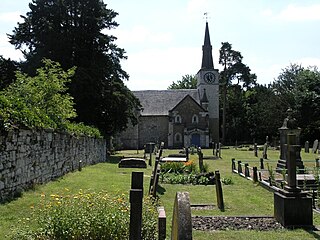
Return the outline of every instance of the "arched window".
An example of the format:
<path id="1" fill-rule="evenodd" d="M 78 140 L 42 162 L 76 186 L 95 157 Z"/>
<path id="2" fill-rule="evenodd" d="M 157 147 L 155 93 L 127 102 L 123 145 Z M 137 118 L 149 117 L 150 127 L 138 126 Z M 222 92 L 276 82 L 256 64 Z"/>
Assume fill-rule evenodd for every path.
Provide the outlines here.
<path id="1" fill-rule="evenodd" d="M 198 123 L 199 120 L 198 115 L 194 114 L 192 117 L 192 123 Z"/>
<path id="2" fill-rule="evenodd" d="M 182 120 L 180 115 L 176 115 L 175 118 L 175 123 L 181 123 L 182 121 Z"/>
<path id="3" fill-rule="evenodd" d="M 180 133 L 176 133 L 175 136 L 175 142 L 177 143 L 181 143 L 182 141 L 182 135 Z"/>

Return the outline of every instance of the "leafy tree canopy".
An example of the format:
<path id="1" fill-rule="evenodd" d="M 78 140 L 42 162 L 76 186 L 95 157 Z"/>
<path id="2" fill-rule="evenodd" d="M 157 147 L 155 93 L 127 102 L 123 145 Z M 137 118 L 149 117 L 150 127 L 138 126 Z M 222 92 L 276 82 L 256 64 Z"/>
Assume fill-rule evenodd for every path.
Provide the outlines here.
<path id="1" fill-rule="evenodd" d="M 195 76 L 196 75 L 187 75 L 189 74 L 182 76 L 182 79 L 177 81 L 178 82 L 172 82 L 172 84 L 167 88 L 170 89 L 196 89 L 197 87 L 197 80 Z"/>
<path id="2" fill-rule="evenodd" d="M 112 10 L 107 8 L 102 0 L 34 0 L 29 4 L 30 10 L 14 30 L 12 35 L 9 35 L 10 41 L 15 47 L 23 52 L 26 60 L 22 65 L 22 70 L 30 74 L 35 74 L 35 70 L 41 65 L 41 59 L 46 58 L 59 62 L 65 71 L 73 66 L 77 67 L 75 74 L 69 84 L 69 91 L 75 102 L 75 107 L 78 115 L 76 120 L 91 125 L 95 125 L 104 133 L 108 135 L 116 133 L 126 128 L 128 121 L 136 122 L 134 111 L 141 106 L 138 100 L 124 84 L 123 81 L 128 79 L 128 74 L 121 68 L 120 60 L 125 58 L 125 51 L 115 44 L 116 37 L 107 34 L 109 30 L 118 26 L 114 19 L 118 14 Z"/>
<path id="3" fill-rule="evenodd" d="M 14 82 L 15 78 L 16 80 L 15 71 L 19 70 L 18 69 L 18 63 L 9 59 L 6 59 L 2 56 L 0 56 L 0 90 L 1 90 L 10 85 L 10 83 Z"/>
<path id="4" fill-rule="evenodd" d="M 298 121 L 298 125 L 302 128 L 302 140 L 315 139 L 320 135 L 320 73 L 317 67 L 311 67 L 305 68 L 300 65 L 292 64 L 283 70 L 275 81 L 272 86 L 274 91 L 282 105 L 284 110 L 291 108 L 294 110 L 295 116 Z"/>
<path id="5" fill-rule="evenodd" d="M 236 81 L 238 85 L 241 81 L 243 83 L 243 87 L 247 88 L 251 87 L 256 84 L 256 75 L 251 73 L 251 71 L 249 67 L 242 62 L 243 57 L 241 53 L 238 51 L 232 49 L 232 45 L 230 43 L 226 42 L 222 42 L 222 45 L 219 51 L 220 53 L 219 58 L 219 62 L 223 67 L 223 69 L 220 74 L 222 75 L 221 80 L 228 85 L 232 83 L 232 81 Z"/>
<path id="6" fill-rule="evenodd" d="M 100 136 L 99 130 L 80 124 L 74 124 L 69 121 L 76 117 L 73 99 L 70 95 L 66 93 L 67 88 L 66 84 L 70 82 L 71 78 L 74 74 L 75 68 L 63 71 L 59 63 L 54 62 L 50 60 L 43 60 L 44 67 L 38 69 L 36 74 L 33 78 L 19 71 L 16 74 L 16 81 L 0 92 L 0 119 L 1 127 L 7 130 L 17 127 L 26 127 L 32 129 L 54 129 L 65 130 L 71 133 L 80 134 L 85 134 L 91 136 Z"/>

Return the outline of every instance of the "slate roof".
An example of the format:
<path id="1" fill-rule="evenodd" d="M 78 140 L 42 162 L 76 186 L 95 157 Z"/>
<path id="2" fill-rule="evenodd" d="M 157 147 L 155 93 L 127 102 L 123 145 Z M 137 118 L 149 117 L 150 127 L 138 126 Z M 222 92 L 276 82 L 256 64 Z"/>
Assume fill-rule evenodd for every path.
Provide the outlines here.
<path id="1" fill-rule="evenodd" d="M 198 94 L 197 89 L 183 89 L 179 90 L 153 90 L 133 91 L 133 94 L 140 100 L 143 110 L 141 113 L 142 116 L 159 115 L 168 115 L 168 111 L 174 108 L 182 99 L 188 95 L 190 95 L 196 102 L 200 104 L 200 100 Z"/>

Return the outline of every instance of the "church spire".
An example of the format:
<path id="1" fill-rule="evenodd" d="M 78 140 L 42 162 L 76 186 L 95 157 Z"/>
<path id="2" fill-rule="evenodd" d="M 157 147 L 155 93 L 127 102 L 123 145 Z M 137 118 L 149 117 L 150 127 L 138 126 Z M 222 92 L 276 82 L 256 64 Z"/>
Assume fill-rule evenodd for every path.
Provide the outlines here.
<path id="1" fill-rule="evenodd" d="M 203 55 L 202 58 L 202 62 L 201 69 L 214 69 L 212 54 L 212 44 L 211 46 L 209 31 L 208 22 L 206 22 L 205 35 L 203 48 L 202 46 Z"/>

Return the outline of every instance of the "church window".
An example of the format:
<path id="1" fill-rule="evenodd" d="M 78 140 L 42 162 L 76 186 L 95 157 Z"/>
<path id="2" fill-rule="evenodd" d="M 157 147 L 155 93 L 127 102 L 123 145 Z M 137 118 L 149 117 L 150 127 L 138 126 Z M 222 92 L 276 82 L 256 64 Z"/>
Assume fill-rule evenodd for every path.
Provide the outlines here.
<path id="1" fill-rule="evenodd" d="M 199 120 L 197 115 L 196 114 L 192 116 L 192 123 L 198 123 Z"/>
<path id="2" fill-rule="evenodd" d="M 182 142 L 182 135 L 180 133 L 176 133 L 175 136 L 175 142 L 179 143 Z"/>
<path id="3" fill-rule="evenodd" d="M 178 114 L 175 118 L 175 123 L 181 123 L 182 122 L 180 114 L 179 116 Z"/>

